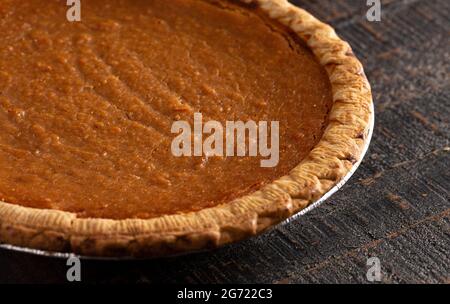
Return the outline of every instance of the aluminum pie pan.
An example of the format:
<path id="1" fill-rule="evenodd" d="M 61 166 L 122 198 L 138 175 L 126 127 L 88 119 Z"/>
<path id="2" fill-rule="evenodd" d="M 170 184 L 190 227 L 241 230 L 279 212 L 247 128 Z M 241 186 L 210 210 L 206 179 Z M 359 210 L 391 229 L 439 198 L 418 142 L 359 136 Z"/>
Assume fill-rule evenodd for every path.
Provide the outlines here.
<path id="1" fill-rule="evenodd" d="M 369 125 L 368 136 L 366 141 L 359 161 L 355 164 L 344 178 L 318 200 L 309 206 L 280 223 L 268 230 L 276 229 L 278 227 L 283 226 L 305 215 L 321 205 L 344 186 L 358 169 L 362 162 L 369 148 L 373 135 L 375 123 L 375 114 L 374 105 L 372 101 L 371 106 L 371 115 Z M 53 258 L 66 259 L 73 257 L 76 257 L 83 260 L 115 261 L 138 260 L 155 259 L 157 258 L 126 257 L 103 257 L 79 255 L 68 252 L 56 252 L 23 247 L 3 243 L 0 243 L 0 249 L 21 253 L 29 254 L 37 256 Z M 170 255 L 167 257 L 173 257 L 208 251 L 209 250 L 202 250 L 198 251 L 193 251 L 174 255 Z"/>

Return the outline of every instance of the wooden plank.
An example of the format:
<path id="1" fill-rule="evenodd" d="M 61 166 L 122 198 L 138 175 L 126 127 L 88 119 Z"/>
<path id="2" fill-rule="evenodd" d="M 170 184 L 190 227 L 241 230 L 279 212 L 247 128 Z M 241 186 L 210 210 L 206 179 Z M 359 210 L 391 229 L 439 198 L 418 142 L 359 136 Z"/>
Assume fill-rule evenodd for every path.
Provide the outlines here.
<path id="1" fill-rule="evenodd" d="M 379 23 L 369 23 L 364 18 L 367 8 L 363 0 L 300 0 L 295 2 L 336 27 L 338 33 L 352 44 L 355 52 L 363 62 L 374 89 L 377 115 L 377 124 L 371 149 L 361 168 L 346 186 L 325 204 L 308 215 L 256 238 L 212 252 L 162 260 L 126 262 L 103 262 L 83 261 L 83 282 L 122 283 L 304 283 L 355 282 L 366 283 L 367 257 L 378 257 L 381 262 L 384 283 L 409 282 L 417 283 L 430 282 L 450 282 L 450 178 L 449 174 L 450 154 L 449 142 L 450 92 L 450 48 L 448 43 L 450 2 L 446 0 L 395 0 L 383 1 L 383 20 Z M 65 282 L 65 260 L 51 259 L 4 251 L 0 251 L 0 282 Z"/>

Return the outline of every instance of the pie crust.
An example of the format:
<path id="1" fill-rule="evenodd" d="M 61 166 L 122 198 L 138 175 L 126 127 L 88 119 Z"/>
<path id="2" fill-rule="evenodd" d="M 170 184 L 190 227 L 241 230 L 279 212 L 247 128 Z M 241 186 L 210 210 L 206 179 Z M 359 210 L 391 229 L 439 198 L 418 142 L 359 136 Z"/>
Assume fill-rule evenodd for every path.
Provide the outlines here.
<path id="1" fill-rule="evenodd" d="M 0 241 L 12 245 L 58 252 L 71 252 L 86 256 L 119 257 L 131 256 L 136 257 L 155 257 L 213 248 L 241 240 L 260 233 L 299 212 L 318 200 L 344 179 L 361 159 L 369 137 L 372 115 L 372 99 L 370 86 L 365 76 L 361 63 L 355 58 L 349 45 L 338 37 L 331 27 L 319 21 L 307 12 L 290 4 L 284 0 L 238 0 L 250 4 L 255 4 L 271 18 L 275 19 L 292 29 L 310 48 L 328 73 L 332 87 L 334 103 L 329 116 L 329 123 L 321 140 L 304 160 L 287 175 L 251 194 L 219 206 L 185 214 L 170 215 L 149 219 L 136 219 L 118 220 L 78 218 L 76 214 L 62 211 L 42 209 L 36 209 L 0 202 Z"/>

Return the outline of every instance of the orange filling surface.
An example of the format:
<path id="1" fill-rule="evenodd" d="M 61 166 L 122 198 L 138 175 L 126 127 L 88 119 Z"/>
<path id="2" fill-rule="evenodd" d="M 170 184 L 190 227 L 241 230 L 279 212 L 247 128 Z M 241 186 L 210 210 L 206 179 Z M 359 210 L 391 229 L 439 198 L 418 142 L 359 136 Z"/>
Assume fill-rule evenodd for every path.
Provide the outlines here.
<path id="1" fill-rule="evenodd" d="M 81 22 L 68 22 L 66 18 L 67 7 L 64 0 L 1 0 L 0 7 L 0 201 L 29 207 L 62 210 L 76 213 L 81 217 L 121 219 L 130 218 L 147 218 L 199 210 L 225 203 L 249 193 L 288 173 L 305 157 L 321 138 L 332 103 L 331 87 L 327 75 L 308 48 L 285 28 L 267 18 L 255 7 L 245 7 L 230 1 L 170 0 L 82 0 Z M 280 121 L 280 160 L 276 167 L 263 169 L 260 165 L 261 157 L 174 157 L 171 151 L 171 143 L 176 135 L 171 133 L 172 122 L 180 120 L 192 121 L 195 112 L 203 113 L 203 120 L 230 121 Z"/>

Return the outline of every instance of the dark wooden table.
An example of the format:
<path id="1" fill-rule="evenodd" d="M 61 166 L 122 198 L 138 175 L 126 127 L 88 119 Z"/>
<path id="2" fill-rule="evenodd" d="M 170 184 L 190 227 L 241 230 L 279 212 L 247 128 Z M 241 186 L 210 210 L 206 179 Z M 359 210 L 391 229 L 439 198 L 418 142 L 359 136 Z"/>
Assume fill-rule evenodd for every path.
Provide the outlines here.
<path id="1" fill-rule="evenodd" d="M 383 0 L 381 22 L 370 23 L 365 18 L 367 9 L 365 0 L 300 0 L 295 2 L 335 27 L 338 33 L 352 44 L 355 52 L 363 62 L 373 87 L 377 119 L 374 137 L 370 151 L 358 172 L 343 189 L 322 206 L 305 216 L 256 238 L 212 252 L 160 260 L 125 262 L 82 262 L 83 282 L 120 283 L 173 283 L 293 283 L 366 282 L 367 258 L 379 257 L 383 274 L 382 281 L 387 283 L 408 282 L 433 282 L 450 283 L 450 206 L 449 197 L 450 181 L 449 128 L 450 106 L 450 0 Z M 0 251 L 0 283 L 65 282 L 67 267 L 64 260 L 52 259 L 4 251 Z"/>

